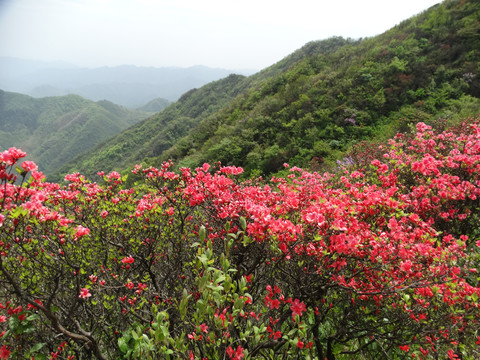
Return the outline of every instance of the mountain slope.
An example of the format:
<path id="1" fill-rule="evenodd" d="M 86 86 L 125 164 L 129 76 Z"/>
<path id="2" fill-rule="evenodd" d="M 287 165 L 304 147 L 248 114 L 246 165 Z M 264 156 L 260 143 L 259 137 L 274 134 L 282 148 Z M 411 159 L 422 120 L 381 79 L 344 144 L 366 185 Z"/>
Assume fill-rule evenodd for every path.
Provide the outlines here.
<path id="1" fill-rule="evenodd" d="M 170 102 L 168 100 L 161 98 L 156 98 L 137 108 L 137 110 L 148 112 L 158 112 L 162 110 L 169 105 Z"/>
<path id="2" fill-rule="evenodd" d="M 188 118 L 190 122 L 181 120 L 188 109 L 182 101 L 171 106 L 168 121 L 183 123 L 191 129 L 187 136 L 179 134 L 166 142 L 154 137 L 137 144 L 136 153 L 152 157 L 146 162 L 156 165 L 169 158 L 175 160 L 179 166 L 195 166 L 205 162 L 220 161 L 224 164 L 241 165 L 251 172 L 257 169 L 266 174 L 278 171 L 286 160 L 293 165 L 308 166 L 313 161 L 331 163 L 354 143 L 365 138 L 390 136 L 393 132 L 407 130 L 410 122 L 420 117 L 424 121 L 433 121 L 440 116 L 453 117 L 480 112 L 480 78 L 479 74 L 480 52 L 480 3 L 449 0 L 405 21 L 378 37 L 355 41 L 336 38 L 310 43 L 270 68 L 242 80 L 242 92 L 221 107 L 214 97 L 198 99 L 219 110 Z M 129 152 L 121 152 L 121 136 L 95 151 L 106 153 L 115 148 L 117 157 L 122 158 Z M 158 119 L 152 118 L 143 123 L 144 134 L 148 134 Z M 110 171 L 108 158 L 97 163 L 97 168 Z M 87 170 L 86 163 L 78 162 L 68 169 Z M 183 137 L 172 146 L 173 139 Z M 141 161 L 141 155 L 130 160 Z M 162 130 L 158 127 L 152 134 Z"/>
<path id="3" fill-rule="evenodd" d="M 71 95 L 59 97 L 50 97 L 37 99 L 26 95 L 2 91 L 0 89 L 0 143 L 4 149 L 12 146 L 19 147 L 28 152 L 30 157 L 37 162 L 41 170 L 48 174 L 56 170 L 65 163 L 96 145 L 101 141 L 111 137 L 139 121 L 148 114 L 138 111 L 132 111 L 107 101 L 100 101 L 96 103 L 76 95 Z"/>
<path id="4" fill-rule="evenodd" d="M 199 89 L 193 89 L 183 95 L 177 102 L 170 105 L 161 112 L 150 117 L 96 147 L 87 153 L 79 157 L 52 176 L 49 180 L 60 180 L 64 174 L 74 171 L 79 171 L 90 176 L 94 176 L 98 170 L 111 170 L 115 169 L 120 171 L 136 163 L 142 162 L 146 158 L 155 158 L 175 144 L 179 139 L 183 137 L 203 119 L 215 113 L 228 103 L 236 96 L 244 90 L 247 78 L 239 75 L 231 75 L 226 78 L 206 85 Z"/>

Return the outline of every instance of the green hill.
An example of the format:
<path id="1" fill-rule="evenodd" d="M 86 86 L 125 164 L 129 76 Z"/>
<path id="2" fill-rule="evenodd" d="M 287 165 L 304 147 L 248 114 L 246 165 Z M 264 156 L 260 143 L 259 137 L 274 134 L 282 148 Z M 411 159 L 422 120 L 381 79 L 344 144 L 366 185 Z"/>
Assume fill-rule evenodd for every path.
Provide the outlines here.
<path id="1" fill-rule="evenodd" d="M 287 160 L 291 165 L 307 166 L 313 163 L 332 163 L 355 143 L 365 139 L 383 139 L 398 131 L 405 131 L 414 119 L 433 122 L 440 117 L 455 118 L 480 113 L 480 3 L 471 1 L 458 1 L 448 0 L 405 21 L 381 35 L 357 41 L 335 38 L 310 43 L 278 63 L 248 78 L 232 76 L 188 93 L 161 113 L 142 122 L 62 169 L 65 173 L 76 169 L 90 175 L 96 170 L 123 169 L 147 158 L 146 163 L 157 165 L 170 157 L 180 166 L 195 166 L 205 162 L 220 161 L 224 164 L 234 164 L 266 174 L 278 171 Z"/>
<path id="2" fill-rule="evenodd" d="M 136 163 L 140 163 L 147 158 L 156 158 L 166 150 L 170 148 L 180 139 L 184 137 L 204 119 L 218 112 L 234 98 L 245 90 L 247 77 L 238 75 L 231 75 L 226 78 L 206 85 L 199 89 L 193 89 L 186 93 L 176 102 L 170 105 L 162 111 L 142 121 L 84 154 L 62 168 L 58 173 L 53 175 L 50 180 L 60 180 L 64 174 L 74 171 L 79 171 L 90 176 L 94 176 L 98 170 L 123 170 Z"/>
<path id="3" fill-rule="evenodd" d="M 13 146 L 21 148 L 29 153 L 29 157 L 36 161 L 42 171 L 48 175 L 78 155 L 88 150 L 100 142 L 117 134 L 148 115 L 139 111 L 132 111 L 107 101 L 94 102 L 75 95 L 70 95 L 58 97 L 34 98 L 29 96 L 0 90 L 0 143 L 3 149 Z"/>
<path id="4" fill-rule="evenodd" d="M 141 106 L 136 109 L 138 110 L 148 112 L 158 112 L 162 110 L 169 105 L 169 101 L 163 98 L 156 98 Z"/>

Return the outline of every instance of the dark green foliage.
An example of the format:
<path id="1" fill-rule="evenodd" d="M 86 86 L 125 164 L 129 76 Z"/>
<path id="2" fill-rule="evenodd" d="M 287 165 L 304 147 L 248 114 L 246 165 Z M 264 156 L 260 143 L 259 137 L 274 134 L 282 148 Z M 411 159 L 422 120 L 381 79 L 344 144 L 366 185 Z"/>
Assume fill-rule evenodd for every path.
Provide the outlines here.
<path id="1" fill-rule="evenodd" d="M 149 157 L 147 162 L 156 165 L 169 158 L 177 162 L 179 166 L 196 166 L 205 162 L 220 161 L 225 165 L 243 166 L 248 171 L 259 170 L 266 174 L 278 171 L 286 160 L 296 166 L 308 166 L 313 160 L 318 164 L 331 164 L 348 148 L 360 140 L 375 137 L 382 139 L 399 130 L 408 130 L 408 120 L 420 117 L 424 121 L 433 121 L 440 116 L 457 117 L 458 103 L 468 103 L 471 110 L 477 110 L 480 93 L 479 65 L 480 61 L 480 5 L 477 1 L 447 1 L 405 21 L 380 36 L 356 41 L 336 37 L 321 41 L 311 42 L 276 64 L 254 75 L 236 82 L 228 78 L 187 94 L 160 115 L 150 119 L 102 147 L 70 168 L 89 173 L 95 168 L 120 169 Z M 104 155 L 121 146 L 137 130 L 136 146 L 127 148 L 117 156 L 130 162 L 120 162 Z M 172 127 L 182 129 L 172 134 Z M 195 98 L 194 106 L 187 100 Z"/>

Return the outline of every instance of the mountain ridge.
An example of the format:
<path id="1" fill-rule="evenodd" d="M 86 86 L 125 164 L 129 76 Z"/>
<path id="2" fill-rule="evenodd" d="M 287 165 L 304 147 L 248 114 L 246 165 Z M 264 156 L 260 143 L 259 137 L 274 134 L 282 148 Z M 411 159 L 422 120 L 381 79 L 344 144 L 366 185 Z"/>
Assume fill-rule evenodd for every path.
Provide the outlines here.
<path id="1" fill-rule="evenodd" d="M 85 68 L 60 64 L 58 68 L 53 66 L 58 63 L 38 62 L 5 57 L 0 57 L 0 88 L 9 91 L 27 94 L 35 97 L 58 96 L 69 94 L 77 94 L 94 101 L 105 99 L 126 107 L 133 108 L 139 107 L 156 98 L 163 98 L 169 101 L 176 101 L 180 95 L 192 88 L 202 86 L 209 82 L 228 76 L 232 71 L 227 69 L 213 68 L 201 65 L 192 66 L 187 68 L 175 67 L 143 67 L 131 65 L 108 66 L 93 68 Z"/>
<path id="2" fill-rule="evenodd" d="M 163 160 L 172 159 L 180 166 L 195 167 L 203 163 L 220 161 L 224 164 L 244 167 L 247 174 L 256 170 L 265 175 L 280 170 L 286 161 L 298 166 L 323 165 L 330 166 L 358 141 L 385 138 L 399 131 L 408 131 L 409 124 L 419 119 L 434 123 L 440 116 L 451 120 L 465 114 L 466 109 L 480 112 L 480 79 L 478 65 L 480 58 L 480 3 L 448 0 L 400 23 L 383 34 L 371 38 L 354 40 L 337 37 L 309 43 L 270 67 L 241 80 L 241 92 L 231 92 L 229 99 L 223 98 L 224 104 L 220 106 L 214 93 L 204 92 L 204 97 L 189 105 L 183 102 L 170 105 L 157 117 L 142 121 L 142 128 L 135 128 L 137 138 L 154 138 L 161 129 L 156 128 L 156 123 L 182 123 L 182 117 L 188 117 L 184 130 L 163 143 L 153 141 L 139 142 L 135 152 L 146 154 L 145 164 L 159 166 Z M 114 164 L 108 161 L 108 147 L 120 149 L 122 144 L 113 141 L 89 154 L 88 165 L 80 160 L 64 167 L 63 171 L 79 171 L 92 176 L 94 167 L 107 171 L 124 169 L 134 163 Z M 129 154 L 120 152 L 115 155 L 139 162 L 141 158 L 129 158 Z M 217 108 L 211 113 L 202 112 L 202 106 Z M 130 128 L 120 136 L 134 136 Z M 202 88 L 181 97 L 198 95 Z"/>
<path id="3" fill-rule="evenodd" d="M 116 134 L 148 116 L 148 112 L 133 111 L 105 100 L 97 102 L 92 101 L 73 94 L 57 97 L 34 98 L 27 95 L 0 90 L 0 142 L 4 148 L 12 147 L 18 147 L 28 152 L 31 159 L 38 163 L 40 170 L 48 174 L 57 169 L 66 162 L 100 142 Z"/>

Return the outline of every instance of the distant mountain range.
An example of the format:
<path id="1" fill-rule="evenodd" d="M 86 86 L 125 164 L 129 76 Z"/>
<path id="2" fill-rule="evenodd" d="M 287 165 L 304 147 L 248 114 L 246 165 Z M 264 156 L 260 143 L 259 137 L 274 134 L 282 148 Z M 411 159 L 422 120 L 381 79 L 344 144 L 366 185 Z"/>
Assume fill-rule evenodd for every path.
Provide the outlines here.
<path id="1" fill-rule="evenodd" d="M 200 87 L 207 83 L 224 77 L 233 72 L 232 70 L 195 66 L 187 68 L 167 67 L 160 68 L 150 67 L 139 67 L 131 65 L 125 65 L 112 67 L 88 68 L 77 67 L 64 63 L 52 63 L 5 57 L 0 57 L 0 89 L 26 94 L 36 97 L 59 96 L 70 94 L 76 94 L 94 101 L 107 100 L 131 108 L 139 107 L 156 98 L 163 98 L 169 101 L 176 101 L 185 92 L 193 88 Z"/>

